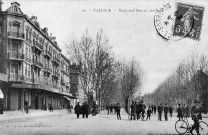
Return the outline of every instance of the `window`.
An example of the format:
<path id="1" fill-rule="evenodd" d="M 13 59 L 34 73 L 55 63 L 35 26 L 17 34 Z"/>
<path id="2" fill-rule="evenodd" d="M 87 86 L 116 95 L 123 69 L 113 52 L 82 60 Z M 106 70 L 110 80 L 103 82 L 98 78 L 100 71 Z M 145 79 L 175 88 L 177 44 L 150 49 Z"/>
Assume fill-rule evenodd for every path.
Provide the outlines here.
<path id="1" fill-rule="evenodd" d="M 14 6 L 14 12 L 16 12 L 17 14 L 18 10 L 17 6 Z"/>

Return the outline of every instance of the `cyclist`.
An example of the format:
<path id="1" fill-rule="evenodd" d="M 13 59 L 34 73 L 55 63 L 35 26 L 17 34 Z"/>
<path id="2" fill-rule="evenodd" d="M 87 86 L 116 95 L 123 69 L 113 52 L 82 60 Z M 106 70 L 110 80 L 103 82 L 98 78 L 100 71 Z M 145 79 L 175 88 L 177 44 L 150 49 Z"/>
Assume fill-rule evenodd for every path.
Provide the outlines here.
<path id="1" fill-rule="evenodd" d="M 194 104 L 191 109 L 191 115 L 193 122 L 194 120 L 194 125 L 192 127 L 190 131 L 191 134 L 193 135 L 192 131 L 195 129 L 196 129 L 197 135 L 201 135 L 199 133 L 199 122 L 198 124 L 199 119 L 202 120 L 201 111 L 202 113 L 202 107 L 196 99 L 194 102 Z"/>

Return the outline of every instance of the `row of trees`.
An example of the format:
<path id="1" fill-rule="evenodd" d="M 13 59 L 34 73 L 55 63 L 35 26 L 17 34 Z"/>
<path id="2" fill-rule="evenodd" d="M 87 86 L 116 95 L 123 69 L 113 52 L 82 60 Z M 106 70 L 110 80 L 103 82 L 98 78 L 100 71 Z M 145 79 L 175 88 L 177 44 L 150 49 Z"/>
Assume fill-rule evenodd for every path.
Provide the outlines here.
<path id="1" fill-rule="evenodd" d="M 153 93 L 145 95 L 144 98 L 145 100 L 150 102 L 150 104 L 154 103 L 157 104 L 161 103 L 176 104 L 180 103 L 183 104 L 188 104 L 190 105 L 192 101 L 196 99 L 200 99 L 202 101 L 206 101 L 205 97 L 207 89 L 208 77 L 206 74 L 207 70 L 207 66 L 208 60 L 206 56 L 204 55 L 199 55 L 196 53 L 192 53 L 192 54 L 181 62 L 177 68 L 165 81 L 161 83 L 158 87 Z"/>
<path id="2" fill-rule="evenodd" d="M 114 102 L 121 102 L 126 100 L 131 97 L 142 84 L 143 71 L 140 65 L 134 59 L 130 62 L 122 62 L 116 59 L 114 54 L 112 50 L 112 47 L 109 42 L 109 38 L 105 35 L 102 29 L 100 29 L 94 39 L 89 33 L 87 29 L 84 34 L 79 38 L 73 38 L 69 45 L 67 43 L 66 47 L 71 60 L 76 63 L 81 65 L 81 68 L 79 72 L 80 84 L 81 89 L 83 89 L 88 98 L 88 102 L 90 102 L 89 99 L 90 93 L 95 92 L 96 96 L 96 100 L 100 106 L 106 105 Z"/>

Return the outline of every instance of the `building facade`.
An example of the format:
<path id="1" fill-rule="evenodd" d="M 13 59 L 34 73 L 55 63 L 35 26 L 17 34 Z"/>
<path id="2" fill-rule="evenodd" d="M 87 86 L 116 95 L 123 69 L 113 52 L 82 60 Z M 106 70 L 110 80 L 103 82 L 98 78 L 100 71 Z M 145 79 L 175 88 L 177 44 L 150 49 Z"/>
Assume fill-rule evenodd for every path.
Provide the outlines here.
<path id="1" fill-rule="evenodd" d="M 73 101 L 76 97 L 71 94 L 70 89 L 70 61 L 62 54 L 55 37 L 48 33 L 48 28 L 41 28 L 35 16 L 29 17 L 21 11 L 19 3 L 13 2 L 9 8 L 5 11 L 0 11 L 0 62 L 2 63 L 0 66 L 0 73 L 4 75 L 4 80 L 0 82 L 1 86 L 0 87 L 5 95 L 3 100 L 5 105 L 5 109 L 10 110 L 24 109 L 24 101 L 28 100 L 30 105 L 32 109 L 43 109 L 48 107 L 48 104 L 52 104 L 54 109 L 62 108 L 67 106 L 71 99 Z"/>

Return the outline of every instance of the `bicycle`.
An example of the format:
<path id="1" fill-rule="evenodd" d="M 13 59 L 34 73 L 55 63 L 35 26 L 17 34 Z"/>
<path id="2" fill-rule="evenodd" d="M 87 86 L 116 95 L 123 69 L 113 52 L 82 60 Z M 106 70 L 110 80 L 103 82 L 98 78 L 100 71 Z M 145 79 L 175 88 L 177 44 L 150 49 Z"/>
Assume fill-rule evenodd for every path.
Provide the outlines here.
<path id="1" fill-rule="evenodd" d="M 192 125 L 190 125 L 187 117 L 183 117 L 186 118 L 181 120 L 176 121 L 175 125 L 175 129 L 178 133 L 182 135 L 188 132 L 190 132 L 190 131 L 192 127 Z M 203 135 L 208 135 L 208 127 L 207 123 L 201 120 L 199 121 L 198 119 L 199 127 L 199 133 Z"/>

